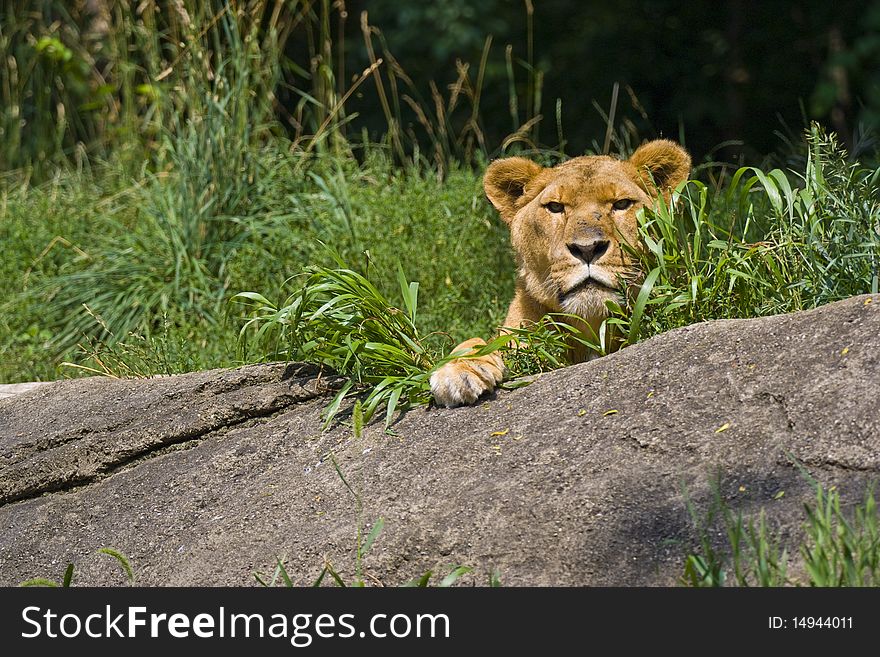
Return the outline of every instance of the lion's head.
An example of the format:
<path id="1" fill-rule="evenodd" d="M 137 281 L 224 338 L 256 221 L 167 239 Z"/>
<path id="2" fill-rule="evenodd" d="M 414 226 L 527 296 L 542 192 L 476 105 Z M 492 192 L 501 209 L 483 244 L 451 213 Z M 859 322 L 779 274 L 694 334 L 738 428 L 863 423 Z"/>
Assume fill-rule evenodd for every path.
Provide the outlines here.
<path id="1" fill-rule="evenodd" d="M 663 139 L 641 145 L 628 161 L 605 156 L 578 157 L 551 168 L 545 168 L 527 159 L 514 157 L 497 160 L 488 167 L 484 180 L 486 194 L 510 229 L 511 239 L 517 262 L 517 295 L 506 322 L 508 326 L 536 319 L 549 312 L 563 312 L 581 316 L 595 329 L 606 315 L 605 300 L 618 299 L 621 283 L 638 277 L 632 257 L 622 245 L 626 243 L 637 249 L 641 248 L 637 226 L 636 211 L 662 195 L 667 198 L 673 188 L 688 177 L 691 164 L 690 156 L 677 144 Z"/>

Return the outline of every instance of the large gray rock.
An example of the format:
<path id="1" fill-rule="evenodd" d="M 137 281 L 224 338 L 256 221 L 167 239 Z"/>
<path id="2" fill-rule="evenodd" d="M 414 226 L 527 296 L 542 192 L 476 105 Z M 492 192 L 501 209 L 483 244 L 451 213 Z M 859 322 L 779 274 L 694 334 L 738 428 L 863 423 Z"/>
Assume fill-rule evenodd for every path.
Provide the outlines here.
<path id="1" fill-rule="evenodd" d="M 807 312 L 761 319 L 711 322 L 676 330 L 605 358 L 548 374 L 529 386 L 463 410 L 414 409 L 386 431 L 376 422 L 356 439 L 346 421 L 322 432 L 321 412 L 333 383 L 299 366 L 269 365 L 146 380 L 83 379 L 60 382 L 0 402 L 0 584 L 15 584 L 32 576 L 59 577 L 68 561 L 77 565 L 76 584 L 122 584 L 122 572 L 96 549 L 113 546 L 131 558 L 139 585 L 232 585 L 256 583 L 252 573 L 270 574 L 279 556 L 297 584 L 310 583 L 328 558 L 349 580 L 353 575 L 358 506 L 329 459 L 331 453 L 363 503 L 362 524 L 384 516 L 386 526 L 363 563 L 370 581 L 393 585 L 454 563 L 472 566 L 479 585 L 497 568 L 505 585 L 626 585 L 675 583 L 695 536 L 681 493 L 684 486 L 700 508 L 711 498 L 710 482 L 720 473 L 721 492 L 732 506 L 750 513 L 765 507 L 772 525 L 787 539 L 799 539 L 805 502 L 814 494 L 800 467 L 855 502 L 880 469 L 880 296 L 855 298 Z"/>
<path id="2" fill-rule="evenodd" d="M 0 400 L 5 399 L 25 393 L 46 385 L 50 385 L 50 382 L 27 382 L 29 383 L 5 384 L 0 384 Z"/>

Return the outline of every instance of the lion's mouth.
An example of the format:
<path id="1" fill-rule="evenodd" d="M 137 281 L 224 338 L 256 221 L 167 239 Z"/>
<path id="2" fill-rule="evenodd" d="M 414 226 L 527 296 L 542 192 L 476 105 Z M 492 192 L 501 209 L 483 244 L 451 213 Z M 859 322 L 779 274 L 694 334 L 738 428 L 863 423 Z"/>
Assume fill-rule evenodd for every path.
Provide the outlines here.
<path id="1" fill-rule="evenodd" d="M 601 290 L 615 292 L 617 292 L 617 288 L 610 286 L 591 276 L 587 276 L 582 280 L 577 283 L 561 295 L 564 298 L 588 289 Z"/>

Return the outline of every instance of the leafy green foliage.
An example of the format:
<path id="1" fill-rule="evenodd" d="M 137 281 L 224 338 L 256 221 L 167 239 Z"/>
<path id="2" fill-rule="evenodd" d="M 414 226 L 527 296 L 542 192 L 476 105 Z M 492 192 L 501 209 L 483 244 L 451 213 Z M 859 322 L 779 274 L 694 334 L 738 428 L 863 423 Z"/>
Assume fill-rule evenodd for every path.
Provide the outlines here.
<path id="1" fill-rule="evenodd" d="M 604 353 L 604 332 L 601 336 L 588 336 L 582 329 L 576 328 L 584 324 L 576 316 L 559 313 L 546 316 L 534 325 L 507 329 L 507 333 L 488 343 L 487 348 L 479 350 L 480 354 L 501 348 L 509 376 L 514 379 L 554 370 L 572 363 L 572 350 L 576 348 Z"/>
<path id="2" fill-rule="evenodd" d="M 167 130 L 196 131 L 207 125 L 216 130 L 221 139 L 211 144 L 210 132 L 203 132 L 207 158 L 228 142 L 228 134 L 262 129 L 273 114 L 271 100 L 279 78 L 280 55 L 289 32 L 290 8 L 259 0 L 246 0 L 233 6 L 221 1 L 123 4 L 93 3 L 79 5 L 49 0 L 37 4 L 24 0 L 11 0 L 0 9 L 0 58 L 4 63 L 0 73 L 0 170 L 22 168 L 39 180 L 50 178 L 54 168 L 73 159 L 79 167 L 87 166 L 90 158 L 118 160 L 139 168 L 144 158 L 156 158 L 157 169 L 164 167 Z M 229 171 L 247 153 L 227 148 Z M 225 115 L 225 122 L 217 122 L 217 109 Z"/>
<path id="3" fill-rule="evenodd" d="M 240 293 L 233 298 L 254 304 L 256 315 L 243 326 L 242 333 L 252 326 L 257 327 L 257 341 L 273 340 L 288 345 L 290 359 L 319 363 L 348 378 L 327 409 L 326 422 L 332 421 L 344 398 L 354 386 L 370 386 L 370 391 L 362 407 L 363 421 L 369 421 L 378 407 L 386 408 L 386 427 L 400 403 L 411 404 L 426 401 L 430 388 L 428 380 L 433 362 L 415 325 L 418 299 L 418 283 L 407 281 L 402 269 L 398 266 L 398 280 L 403 309 L 393 307 L 376 287 L 364 276 L 348 268 L 338 255 L 334 253 L 338 268 L 311 266 L 302 287 L 279 308 L 257 292 Z"/>
<path id="4" fill-rule="evenodd" d="M 265 67 L 281 69 L 275 86 L 263 87 L 261 77 L 252 81 L 242 101 L 273 103 L 275 116 L 296 139 L 306 139 L 327 123 L 315 150 L 345 151 L 345 137 L 383 128 L 408 148 L 411 158 L 427 160 L 495 151 L 512 129 L 522 144 L 569 141 L 568 153 L 580 154 L 606 129 L 607 117 L 592 111 L 575 90 L 586 89 L 606 109 L 615 81 L 626 80 L 616 112 L 617 121 L 630 136 L 679 133 L 700 160 L 723 139 L 745 140 L 748 155 L 771 151 L 779 118 L 796 126 L 803 113 L 832 123 L 844 136 L 876 123 L 880 101 L 877 84 L 880 56 L 880 9 L 876 1 L 829 4 L 813 0 L 802 3 L 805 20 L 796 19 L 768 4 L 750 7 L 689 5 L 657 0 L 649 7 L 635 0 L 599 7 L 549 0 L 511 5 L 500 0 L 417 3 L 371 0 L 366 29 L 359 29 L 359 9 L 341 3 L 276 0 L 222 0 L 122 3 L 7 0 L 0 10 L 0 62 L 0 168 L 30 167 L 45 180 L 58 161 L 116 157 L 136 158 L 154 149 L 154 135 L 190 88 L 190 76 L 202 74 L 215 53 L 234 53 L 236 58 L 265 59 Z M 228 28 L 209 30 L 234 15 L 247 37 L 244 50 L 226 42 Z M 383 61 L 343 103 L 347 82 L 379 58 Z M 804 48 L 810 52 L 791 67 L 790 53 Z M 725 89 L 724 103 L 718 101 L 717 89 Z M 193 47 L 201 36 L 207 47 Z"/>
<path id="5" fill-rule="evenodd" d="M 787 583 L 788 553 L 771 534 L 768 528 L 763 510 L 759 514 L 756 524 L 753 518 L 745 521 L 741 512 L 734 514 L 721 496 L 720 484 L 716 483 L 713 488 L 714 498 L 704 518 L 700 517 L 685 491 L 685 502 L 700 539 L 700 552 L 688 555 L 681 581 L 686 585 L 698 587 L 719 587 L 728 584 L 739 586 L 781 586 Z M 724 528 L 731 555 L 732 564 L 728 565 L 726 557 L 714 548 L 709 530 L 719 519 Z"/>
<path id="6" fill-rule="evenodd" d="M 263 175 L 271 179 L 270 163 L 258 153 L 270 133 L 271 107 L 250 97 L 252 92 L 274 87 L 274 67 L 268 66 L 264 56 L 254 55 L 249 41 L 256 27 L 222 11 L 201 35 L 191 21 L 179 27 L 192 37 L 185 54 L 194 59 L 183 70 L 180 90 L 168 90 L 176 96 L 166 104 L 175 110 L 167 114 L 155 136 L 157 147 L 150 163 L 159 172 L 148 174 L 128 192 L 135 216 L 122 218 L 126 230 L 119 230 L 116 216 L 101 217 L 103 225 L 83 267 L 50 280 L 51 288 L 63 291 L 52 299 L 53 312 L 68 319 L 55 341 L 61 351 L 70 347 L 93 327 L 93 319 L 80 311 L 84 302 L 100 315 L 108 331 L 101 337 L 108 342 L 149 326 L 151 317 L 176 310 L 215 322 L 225 295 L 225 268 L 252 231 L 260 231 L 272 215 L 259 205 Z M 227 49 L 225 59 L 211 58 L 209 48 L 222 33 Z"/>
<path id="7" fill-rule="evenodd" d="M 398 292 L 402 302 L 395 308 L 367 277 L 351 269 L 339 255 L 331 250 L 338 267 L 311 266 L 305 271 L 300 288 L 279 307 L 258 292 L 241 292 L 232 299 L 250 308 L 252 314 L 241 330 L 241 338 L 247 342 L 249 331 L 254 333 L 251 342 L 268 347 L 268 358 L 298 360 L 321 364 L 347 379 L 326 409 L 326 424 L 335 417 L 347 395 L 366 390 L 366 398 L 354 408 L 360 423 L 369 421 L 377 410 L 385 409 L 385 427 L 390 425 L 396 409 L 430 401 L 430 374 L 455 357 L 476 357 L 501 350 L 511 377 L 516 378 L 548 371 L 570 364 L 572 348 L 578 346 L 604 351 L 604 335 L 593 342 L 566 321 L 577 323 L 577 317 L 562 315 L 547 316 L 534 326 L 511 329 L 470 354 L 454 352 L 442 357 L 416 329 L 419 283 L 409 281 L 399 263 L 397 269 Z M 507 387 L 517 387 L 521 382 L 514 381 Z"/>
<path id="8" fill-rule="evenodd" d="M 633 252 L 646 275 L 632 308 L 611 307 L 612 317 L 606 322 L 620 332 L 626 345 L 670 329 L 712 319 L 756 317 L 811 308 L 857 294 L 877 292 L 880 268 L 880 169 L 871 170 L 849 162 L 835 138 L 814 126 L 809 136 L 810 154 L 803 174 L 787 174 L 779 169 L 766 173 L 756 168 L 739 168 L 725 188 L 712 189 L 697 181 L 689 181 L 670 202 L 644 212 L 639 229 L 646 249 Z"/>
<path id="9" fill-rule="evenodd" d="M 148 181 L 144 188 L 116 176 L 112 168 L 95 173 L 96 180 L 61 176 L 57 185 L 0 191 L 0 240 L 14 246 L 0 263 L 0 280 L 7 294 L 0 299 L 0 381 L 52 379 L 76 374 L 76 370 L 58 366 L 65 361 L 121 376 L 178 372 L 237 364 L 238 306 L 226 302 L 231 291 L 258 290 L 271 298 L 287 276 L 327 257 L 317 240 L 333 244 L 347 262 L 364 263 L 363 252 L 368 245 L 372 261 L 384 265 L 370 268 L 370 281 L 385 298 L 399 298 L 395 261 L 419 275 L 418 326 L 430 347 L 440 351 L 472 335 L 489 335 L 503 318 L 505 300 L 512 292 L 512 280 L 502 275 L 486 277 L 486 271 L 501 271 L 509 262 L 504 228 L 491 220 L 490 210 L 480 197 L 478 174 L 462 169 L 452 172 L 441 185 L 434 177 L 396 171 L 381 157 L 359 167 L 346 164 L 344 179 L 320 170 L 336 166 L 334 159 L 320 160 L 310 169 L 334 181 L 332 199 L 313 181 L 296 178 L 296 160 L 280 152 L 261 154 L 260 185 L 252 190 L 239 245 L 229 253 L 222 280 L 206 273 L 205 284 L 190 279 L 182 267 L 178 286 L 175 282 L 177 256 L 165 250 L 166 236 L 153 221 L 137 223 L 157 191 Z M 348 227 L 338 224 L 337 202 L 349 204 L 356 241 Z M 365 236 L 386 234 L 394 239 L 367 241 Z M 425 257 L 429 250 L 439 257 Z"/>

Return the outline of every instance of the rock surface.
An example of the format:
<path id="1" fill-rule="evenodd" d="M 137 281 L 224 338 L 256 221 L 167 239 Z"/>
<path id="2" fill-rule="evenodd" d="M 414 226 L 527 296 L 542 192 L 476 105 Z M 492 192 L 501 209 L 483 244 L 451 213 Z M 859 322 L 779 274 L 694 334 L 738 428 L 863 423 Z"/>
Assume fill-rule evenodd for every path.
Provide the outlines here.
<path id="1" fill-rule="evenodd" d="M 46 385 L 50 385 L 50 382 L 31 382 L 29 383 L 5 384 L 0 384 L 0 400 L 8 398 L 22 394 Z"/>
<path id="2" fill-rule="evenodd" d="M 274 364 L 145 380 L 79 379 L 55 383 L 0 401 L 0 585 L 13 585 L 32 577 L 60 578 L 67 562 L 76 564 L 75 585 L 125 584 L 121 570 L 97 549 L 110 546 L 129 556 L 140 585 L 255 585 L 254 571 L 269 577 L 279 557 L 296 584 L 310 584 L 328 558 L 347 580 L 353 578 L 358 506 L 328 457 L 332 453 L 347 482 L 361 496 L 365 530 L 381 515 L 385 526 L 363 564 L 369 582 L 396 585 L 431 570 L 441 574 L 451 565 L 471 565 L 475 573 L 464 580 L 481 586 L 497 568 L 505 585 L 674 585 L 696 537 L 681 493 L 684 487 L 699 509 L 712 497 L 710 482 L 720 475 L 720 492 L 732 506 L 749 514 L 763 508 L 782 537 L 800 538 L 804 504 L 815 495 L 801 468 L 854 503 L 880 471 L 880 295 L 858 297 L 807 312 L 761 319 L 709 322 L 673 331 L 607 357 L 545 375 L 532 384 L 467 409 L 414 409 L 395 422 L 389 435 L 378 421 L 356 439 L 346 420 L 323 432 L 321 415 L 331 383 L 306 366 Z"/>

